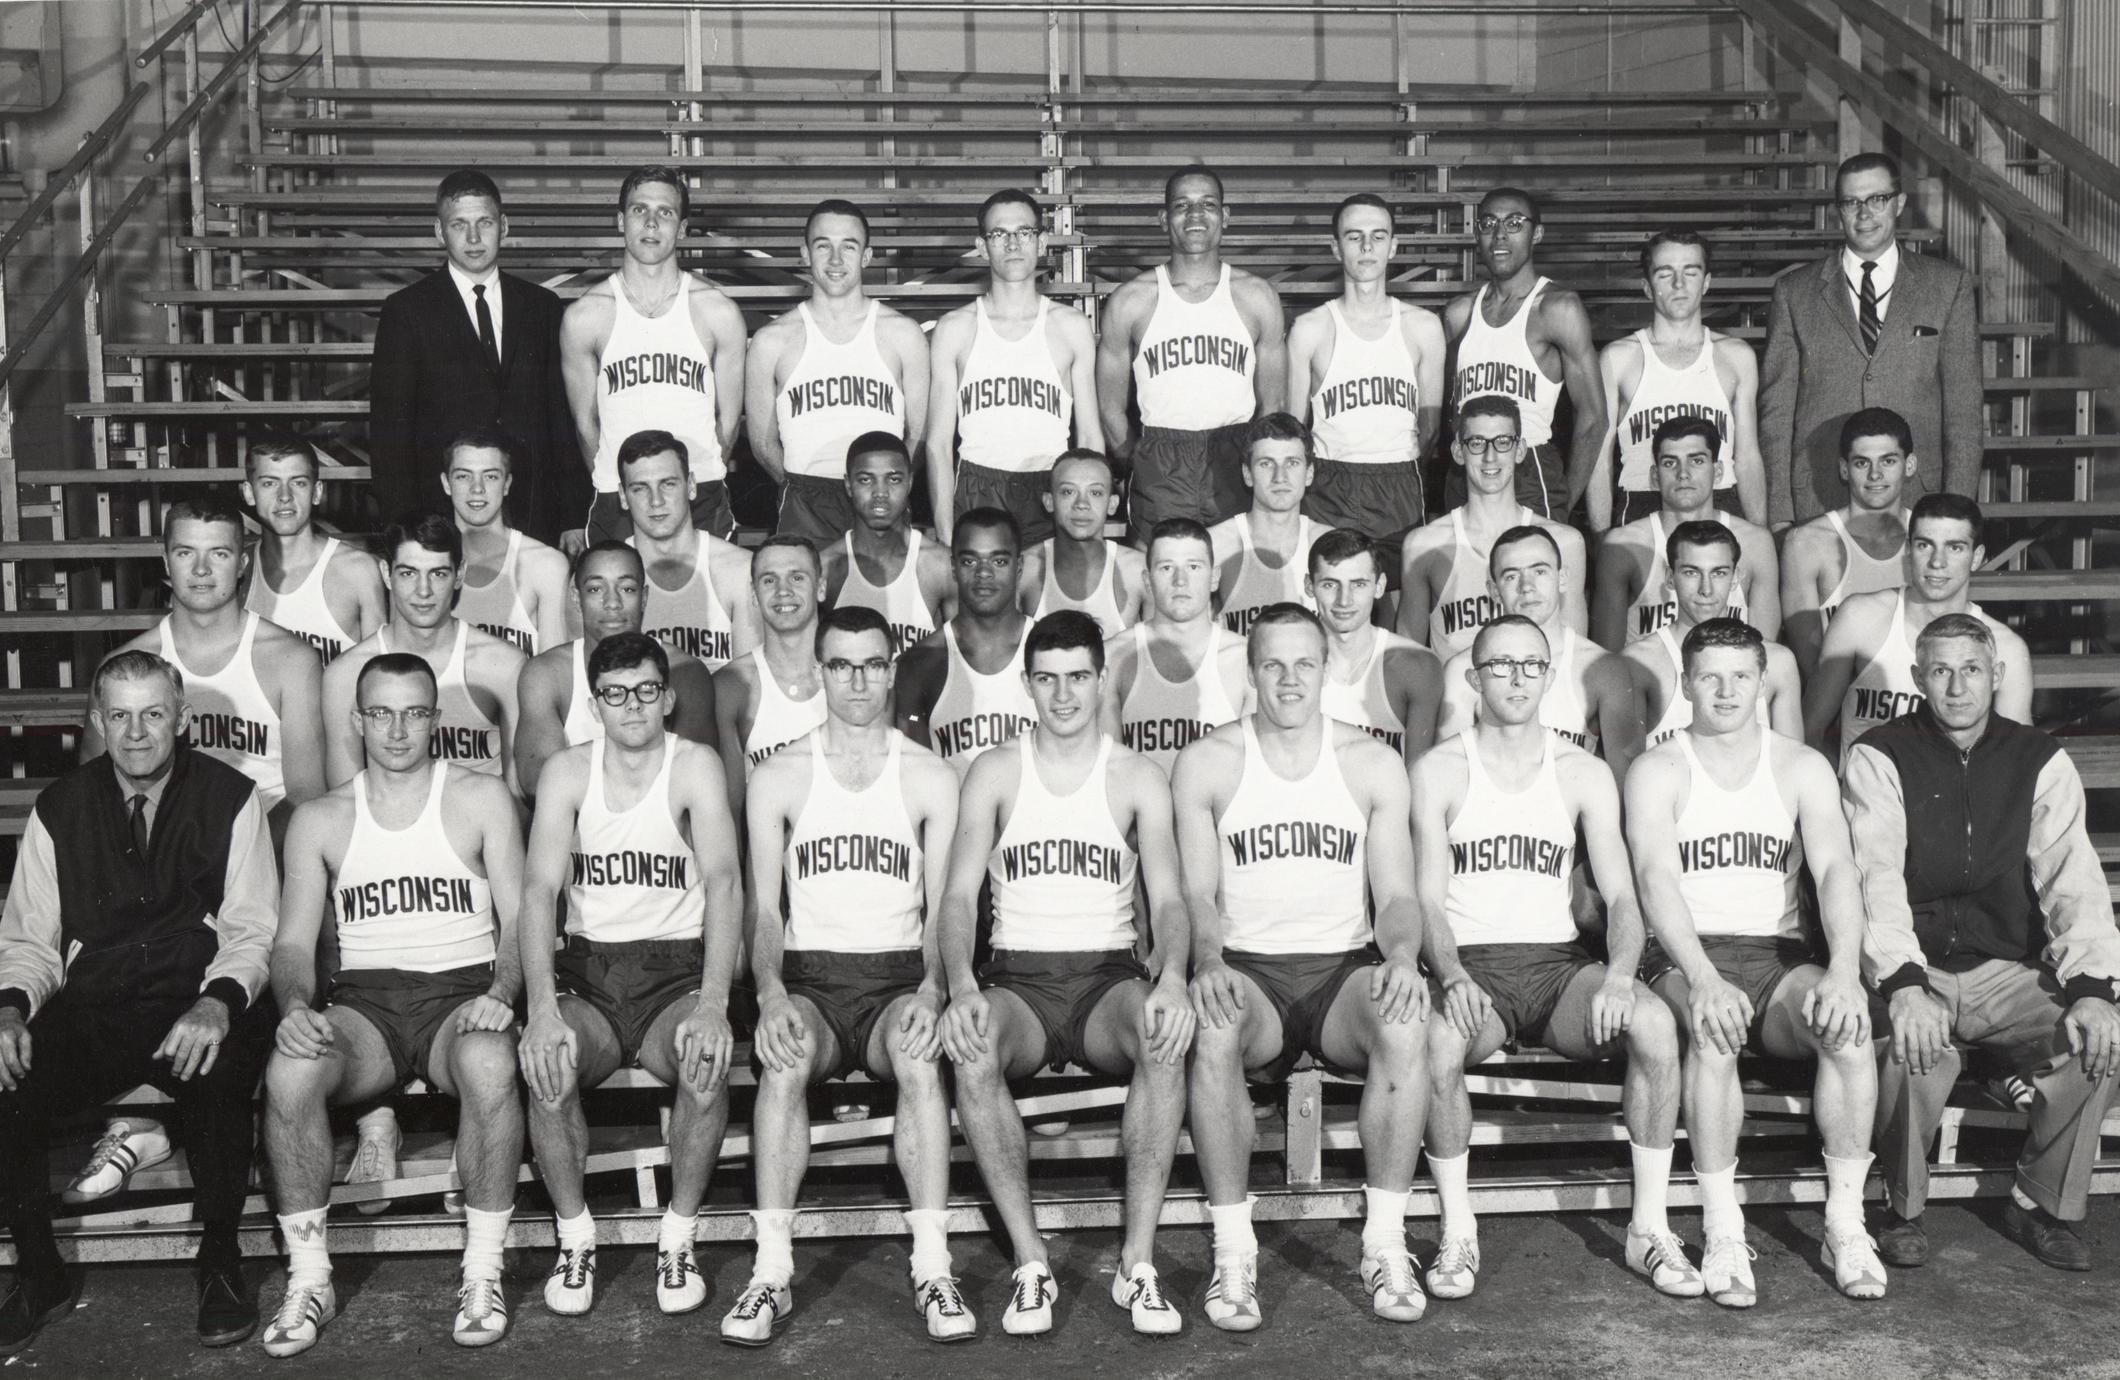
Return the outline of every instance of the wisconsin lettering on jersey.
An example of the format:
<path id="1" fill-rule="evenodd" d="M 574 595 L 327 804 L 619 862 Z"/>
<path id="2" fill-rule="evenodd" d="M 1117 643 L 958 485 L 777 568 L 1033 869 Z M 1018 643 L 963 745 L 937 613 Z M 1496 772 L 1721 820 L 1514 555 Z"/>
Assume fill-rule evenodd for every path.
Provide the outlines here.
<path id="1" fill-rule="evenodd" d="M 467 726 L 448 726 L 436 724 L 430 739 L 430 759 L 446 761 L 491 761 L 498 755 L 498 730 Z"/>
<path id="2" fill-rule="evenodd" d="M 1361 839 L 1353 829 L 1316 822 L 1285 821 L 1236 831 L 1224 836 L 1238 865 L 1244 866 L 1284 859 L 1313 859 L 1352 865 Z"/>
<path id="3" fill-rule="evenodd" d="M 1572 844 L 1518 834 L 1507 834 L 1450 844 L 1454 875 L 1462 875 L 1500 871 L 1530 872 L 1559 879 L 1568 872 L 1574 850 Z"/>
<path id="4" fill-rule="evenodd" d="M 1045 876 L 1070 876 L 1102 881 L 1116 881 L 1122 876 L 1122 854 L 1118 848 L 1071 839 L 1045 839 L 1000 849 L 1005 879 L 1010 882 Z"/>
<path id="5" fill-rule="evenodd" d="M 1016 376 L 1003 378 L 983 378 L 961 385 L 959 398 L 960 416 L 993 407 L 1022 407 L 1044 412 L 1056 417 L 1065 417 L 1066 399 L 1058 385 L 1050 381 Z"/>
<path id="6" fill-rule="evenodd" d="M 724 663 L 732 660 L 732 630 L 683 625 L 671 625 L 645 629 L 654 640 L 672 650 L 682 652 L 700 660 L 713 660 Z"/>
<path id="7" fill-rule="evenodd" d="M 397 877 L 338 889 L 338 919 L 340 924 L 358 922 L 402 913 L 437 912 L 469 915 L 475 913 L 471 879 L 464 878 L 423 877 Z"/>
<path id="8" fill-rule="evenodd" d="M 312 645 L 319 652 L 322 663 L 328 665 L 345 651 L 345 645 L 341 640 L 319 634 L 293 629 L 287 629 L 298 637 Z"/>
<path id="9" fill-rule="evenodd" d="M 1233 632 L 1241 635 L 1248 634 L 1251 626 L 1265 607 L 1264 605 L 1245 609 L 1225 611 L 1221 616 L 1224 627 Z"/>
<path id="10" fill-rule="evenodd" d="M 189 716 L 189 737 L 193 748 L 236 752 L 262 757 L 270 755 L 270 731 L 268 725 L 232 714 L 193 710 Z"/>
<path id="11" fill-rule="evenodd" d="M 603 367 L 606 395 L 614 394 L 636 386 L 656 384 L 673 385 L 705 394 L 712 393 L 712 380 L 705 361 L 671 352 L 644 352 L 613 360 Z"/>
<path id="12" fill-rule="evenodd" d="M 1680 402 L 1650 407 L 1633 412 L 1628 419 L 1628 444 L 1641 444 L 1650 440 L 1656 430 L 1664 421 L 1676 417 L 1702 417 L 1714 422 L 1721 436 L 1727 437 L 1732 435 L 1727 410 L 1699 403 Z"/>
<path id="13" fill-rule="evenodd" d="M 1691 840 L 1681 840 L 1679 846 L 1682 872 L 1740 868 L 1787 871 L 1793 847 L 1793 840 L 1754 831 L 1728 831 Z"/>
<path id="14" fill-rule="evenodd" d="M 1250 369 L 1250 342 L 1230 338 L 1201 334 L 1168 338 L 1148 346 L 1142 353 L 1152 379 L 1171 369 L 1194 365 L 1222 368 L 1242 374 Z"/>
<path id="15" fill-rule="evenodd" d="M 1456 372 L 1455 383 L 1457 396 L 1461 399 L 1477 394 L 1499 394 L 1527 401 L 1536 396 L 1537 382 L 1533 368 L 1503 361 L 1487 360 L 1465 365 Z"/>
<path id="16" fill-rule="evenodd" d="M 473 625 L 480 630 L 509 643 L 528 654 L 533 652 L 533 634 L 528 631 L 504 625 L 479 623 Z"/>
<path id="17" fill-rule="evenodd" d="M 1372 725 L 1354 725 L 1366 733 L 1391 747 L 1395 751 L 1403 751 L 1403 733 Z"/>
<path id="18" fill-rule="evenodd" d="M 843 375 L 794 383 L 788 389 L 791 416 L 800 416 L 811 411 L 835 407 L 865 407 L 898 415 L 897 388 L 887 380 L 851 375 Z"/>
<path id="19" fill-rule="evenodd" d="M 1884 722 L 1912 712 L 1925 701 L 1921 693 L 1857 687 L 1854 692 L 1855 716 L 1861 719 Z"/>
<path id="20" fill-rule="evenodd" d="M 1462 633 L 1476 630 L 1492 619 L 1499 616 L 1502 611 L 1497 601 L 1490 595 L 1483 594 L 1447 602 L 1441 606 L 1442 625 L 1446 634 L 1454 637 Z"/>
<path id="21" fill-rule="evenodd" d="M 1347 380 L 1324 390 L 1319 399 L 1319 419 L 1329 421 L 1348 410 L 1360 407 L 1393 407 L 1412 412 L 1416 410 L 1417 387 L 1413 380 L 1383 376 Z"/>
<path id="22" fill-rule="evenodd" d="M 931 736 L 938 754 L 946 758 L 972 749 L 992 747 L 1013 740 L 1034 727 L 1035 719 L 1029 716 L 996 711 L 972 715 L 950 722 L 931 725 Z"/>
<path id="23" fill-rule="evenodd" d="M 1142 753 L 1152 753 L 1161 751 L 1176 752 L 1210 733 L 1213 727 L 1201 721 L 1190 719 L 1163 718 L 1124 722 L 1121 729 L 1122 742 L 1129 748 Z"/>
<path id="24" fill-rule="evenodd" d="M 1590 745 L 1588 732 L 1580 732 L 1549 726 L 1551 732 L 1557 736 L 1572 742 L 1577 746 L 1588 750 Z"/>
<path id="25" fill-rule="evenodd" d="M 638 886 L 684 891 L 689 885 L 689 859 L 683 856 L 657 853 L 644 850 L 626 850 L 600 854 L 572 853 L 572 882 L 578 886 Z"/>
<path id="26" fill-rule="evenodd" d="M 794 845 L 795 877 L 800 880 L 831 873 L 854 872 L 876 873 L 903 882 L 910 881 L 911 848 L 901 841 L 879 836 L 849 833 L 810 840 Z"/>
<path id="27" fill-rule="evenodd" d="M 747 751 L 747 761 L 750 767 L 754 767 L 807 734 L 808 730 L 802 735 L 798 735 L 764 747 Z"/>
<path id="28" fill-rule="evenodd" d="M 1658 603 L 1643 604 L 1636 609 L 1636 625 L 1631 634 L 1630 641 L 1650 636 L 1676 621 L 1676 596 L 1671 596 Z"/>

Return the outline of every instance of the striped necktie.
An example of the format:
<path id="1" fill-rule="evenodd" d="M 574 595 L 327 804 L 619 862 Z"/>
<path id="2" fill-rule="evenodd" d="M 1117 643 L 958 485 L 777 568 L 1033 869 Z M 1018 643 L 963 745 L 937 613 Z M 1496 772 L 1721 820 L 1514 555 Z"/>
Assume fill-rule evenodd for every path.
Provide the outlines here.
<path id="1" fill-rule="evenodd" d="M 1876 262 L 1863 262 L 1859 295 L 1859 329 L 1865 353 L 1873 356 L 1881 338 L 1882 325 L 1879 310 L 1879 296 L 1874 279 Z"/>

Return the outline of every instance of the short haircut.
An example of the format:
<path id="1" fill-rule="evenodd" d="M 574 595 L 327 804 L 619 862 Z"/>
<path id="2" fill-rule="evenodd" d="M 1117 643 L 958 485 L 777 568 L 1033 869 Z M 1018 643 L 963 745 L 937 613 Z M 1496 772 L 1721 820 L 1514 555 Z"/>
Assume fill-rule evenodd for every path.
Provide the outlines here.
<path id="1" fill-rule="evenodd" d="M 424 681 L 428 689 L 430 701 L 438 701 L 438 682 L 432 667 L 422 656 L 409 652 L 385 652 L 374 657 L 367 662 L 357 676 L 355 704 L 360 706 L 364 698 L 365 688 L 372 677 L 387 675 L 405 676 Z"/>
<path id="2" fill-rule="evenodd" d="M 1022 530 L 1018 519 L 1006 510 L 995 506 L 981 505 L 969 509 L 957 517 L 954 533 L 959 543 L 967 530 L 973 528 L 1004 531 L 1009 535 L 1013 547 L 1020 552 L 1022 544 Z"/>
<path id="3" fill-rule="evenodd" d="M 1363 192 L 1353 194 L 1345 198 L 1335 210 L 1332 220 L 1332 229 L 1336 236 L 1340 231 L 1343 218 L 1348 211 L 1358 207 L 1367 207 L 1381 210 L 1386 216 L 1392 231 L 1396 232 L 1396 217 L 1392 207 L 1381 197 L 1372 193 Z"/>
<path id="4" fill-rule="evenodd" d="M 1563 557 L 1556 538 L 1547 528 L 1534 524 L 1521 524 L 1507 529 L 1498 536 L 1491 547 L 1488 562 L 1490 578 L 1494 575 L 1498 557 L 1504 548 L 1529 540 L 1542 540 L 1552 549 L 1556 571 L 1563 567 Z"/>
<path id="5" fill-rule="evenodd" d="M 601 555 L 616 554 L 624 556 L 635 568 L 636 578 L 645 581 L 645 566 L 639 551 L 633 546 L 622 540 L 608 539 L 595 543 L 584 550 L 575 560 L 571 578 L 577 591 L 592 559 Z"/>
<path id="6" fill-rule="evenodd" d="M 1890 408 L 1875 406 L 1858 410 L 1847 418 L 1840 431 L 1839 450 L 1843 458 L 1849 457 L 1857 440 L 1875 436 L 1886 436 L 1892 439 L 1904 454 L 1911 455 L 1914 450 L 1910 425 L 1901 414 Z"/>
<path id="7" fill-rule="evenodd" d="M 667 685 L 669 674 L 669 657 L 663 646 L 651 636 L 640 632 L 625 632 L 603 638 L 588 655 L 585 670 L 588 686 L 593 693 L 602 677 L 615 672 L 628 670 L 651 663 Z"/>
<path id="8" fill-rule="evenodd" d="M 1551 645 L 1542 628 L 1533 620 L 1522 615 L 1512 614 L 1502 614 L 1487 620 L 1476 633 L 1471 647 L 1471 651 L 1476 663 L 1480 653 L 1481 645 L 1487 641 L 1490 633 L 1511 628 L 1525 628 L 1537 634 L 1550 653 Z"/>
<path id="9" fill-rule="evenodd" d="M 1941 615 L 1931 620 L 1916 637 L 1915 649 L 1917 664 L 1926 648 L 1935 642 L 1956 639 L 1972 640 L 1984 647 L 1992 660 L 1997 654 L 1997 644 L 1992 631 L 1984 620 L 1969 613 L 1960 612 Z"/>
<path id="10" fill-rule="evenodd" d="M 1247 635 L 1246 660 L 1248 664 L 1252 662 L 1262 631 L 1273 626 L 1304 625 L 1316 631 L 1321 640 L 1327 640 L 1327 635 L 1323 623 L 1315 613 L 1300 603 L 1282 601 L 1267 606 L 1258 612 Z"/>
<path id="11" fill-rule="evenodd" d="M 1668 417 L 1658 424 L 1652 434 L 1651 456 L 1659 454 L 1666 443 L 1692 437 L 1699 437 L 1707 442 L 1711 458 L 1721 455 L 1723 436 L 1720 428 L 1712 419 L 1694 414 L 1681 414 Z"/>
<path id="12" fill-rule="evenodd" d="M 819 618 L 813 646 L 814 655 L 822 659 L 826 634 L 833 632 L 856 634 L 875 632 L 882 636 L 889 656 L 895 658 L 901 649 L 895 631 L 881 613 L 866 606 L 841 603 L 823 612 Z"/>
<path id="13" fill-rule="evenodd" d="M 1116 475 L 1116 467 L 1108 455 L 1103 451 L 1086 447 L 1073 447 L 1056 456 L 1047 482 L 1050 484 L 1050 474 L 1056 473 L 1061 465 L 1073 462 L 1093 462 L 1103 466 L 1109 474 Z"/>
<path id="14" fill-rule="evenodd" d="M 511 474 L 516 462 L 518 441 L 498 426 L 476 425 L 460 429 L 452 435 L 443 448 L 444 474 L 451 465 L 457 452 L 464 449 L 491 450 L 499 453 Z"/>
<path id="15" fill-rule="evenodd" d="M 1364 555 L 1368 556 L 1377 573 L 1383 574 L 1383 562 L 1377 543 L 1359 530 L 1348 528 L 1330 529 L 1314 540 L 1307 555 L 1307 570 L 1314 577 L 1323 567 L 1339 564 Z"/>
<path id="16" fill-rule="evenodd" d="M 1101 673 L 1105 668 L 1104 634 L 1096 619 L 1082 610 L 1059 610 L 1040 618 L 1029 628 L 1024 640 L 1024 669 L 1027 674 L 1032 670 L 1037 653 L 1047 651 L 1062 651 L 1080 648 L 1088 650 L 1093 669 Z"/>
<path id="17" fill-rule="evenodd" d="M 99 708 L 104 700 L 107 686 L 112 682 L 163 679 L 180 703 L 184 697 L 182 673 L 174 663 L 156 654 L 138 649 L 118 651 L 103 661 L 94 674 L 91 687 L 91 705 Z"/>
<path id="18" fill-rule="evenodd" d="M 306 462 L 313 479 L 318 475 L 321 467 L 315 448 L 308 441 L 284 432 L 269 432 L 250 442 L 245 462 L 245 476 L 254 474 L 260 465 L 267 460 L 300 459 Z"/>
<path id="19" fill-rule="evenodd" d="M 641 165 L 629 172 L 623 180 L 618 195 L 618 207 L 621 217 L 625 214 L 636 190 L 643 185 L 659 183 L 670 186 L 677 191 L 679 203 L 679 217 L 681 222 L 689 218 L 689 188 L 681 173 L 666 165 Z"/>
<path id="20" fill-rule="evenodd" d="M 982 234 L 986 231 L 989 213 L 1005 205 L 1021 205 L 1032 213 L 1034 226 L 1042 229 L 1044 223 L 1042 207 L 1030 193 L 1019 188 L 1010 187 L 993 193 L 981 204 L 977 214 L 977 225 Z"/>
<path id="21" fill-rule="evenodd" d="M 1903 187 L 1900 164 L 1892 156 L 1876 151 L 1858 152 L 1843 160 L 1836 169 L 1833 181 L 1834 192 L 1838 197 L 1840 187 L 1846 179 L 1865 172 L 1878 171 L 1886 173 L 1891 179 L 1895 195 Z"/>
<path id="22" fill-rule="evenodd" d="M 815 546 L 807 540 L 791 533 L 776 533 L 764 539 L 752 554 L 752 570 L 756 570 L 759 557 L 768 550 L 779 549 L 798 549 L 806 554 L 814 570 L 821 573 L 822 567 L 820 554 Z"/>
<path id="23" fill-rule="evenodd" d="M 1210 167 L 1199 163 L 1192 163 L 1183 166 L 1171 173 L 1166 180 L 1163 198 L 1164 205 L 1168 207 L 1175 198 L 1178 185 L 1182 180 L 1192 177 L 1203 177 L 1213 182 L 1217 200 L 1226 199 L 1226 190 L 1221 176 Z"/>
<path id="24" fill-rule="evenodd" d="M 386 527 L 380 536 L 376 554 L 387 565 L 394 565 L 400 548 L 409 543 L 429 551 L 448 555 L 452 568 L 461 568 L 464 563 L 461 531 L 451 518 L 432 511 L 416 509 L 405 513 Z"/>
<path id="25" fill-rule="evenodd" d="M 871 236 L 870 222 L 864 210 L 852 201 L 841 198 L 828 198 L 817 203 L 811 210 L 805 220 L 803 235 L 806 244 L 816 223 L 822 217 L 833 215 L 852 218 L 860 224 L 863 243 L 867 243 Z"/>
<path id="26" fill-rule="evenodd" d="M 163 537 L 166 550 L 177 522 L 186 520 L 228 525 L 234 528 L 238 547 L 243 544 L 244 526 L 240 511 L 227 495 L 210 490 L 185 495 L 171 502 L 165 510 L 163 521 Z"/>
<path id="27" fill-rule="evenodd" d="M 912 462 L 909 450 L 903 438 L 888 431 L 875 430 L 858 435 L 849 445 L 845 457 L 846 464 L 849 468 L 858 456 L 877 453 L 890 454 L 903 461 L 908 471 L 912 470 Z"/>
<path id="28" fill-rule="evenodd" d="M 675 453 L 680 469 L 689 477 L 689 453 L 686 444 L 669 431 L 657 429 L 644 429 L 630 434 L 619 445 L 615 464 L 622 485 L 628 469 L 643 459 L 666 452 Z"/>
<path id="29" fill-rule="evenodd" d="M 1146 556 L 1152 560 L 1155 547 L 1160 542 L 1166 540 L 1194 540 L 1206 546 L 1212 557 L 1213 543 L 1209 529 L 1202 523 L 1189 517 L 1171 517 L 1159 520 L 1152 526 L 1144 551 Z"/>
<path id="30" fill-rule="evenodd" d="M 1910 541 L 1924 520 L 1954 520 L 1968 523 L 1975 546 L 1983 545 L 1984 516 L 1980 505 L 1970 497 L 1948 492 L 1925 493 L 1913 506 L 1908 522 L 1908 532 Z"/>
<path id="31" fill-rule="evenodd" d="M 1646 241 L 1640 252 L 1639 263 L 1642 276 L 1646 281 L 1652 274 L 1657 250 L 1666 246 L 1694 247 L 1700 250 L 1703 270 L 1712 274 L 1712 250 L 1709 242 L 1696 231 L 1685 229 L 1672 229 L 1657 232 Z"/>
<path id="32" fill-rule="evenodd" d="M 1511 422 L 1519 436 L 1522 432 L 1522 416 L 1520 407 L 1515 400 L 1501 394 L 1485 394 L 1468 399 L 1459 407 L 1453 433 L 1462 437 L 1465 422 L 1475 417 L 1488 416 L 1504 418 Z"/>
<path id="33" fill-rule="evenodd" d="M 1750 649 L 1755 655 L 1762 671 L 1767 663 L 1767 651 L 1764 636 L 1755 627 L 1741 619 L 1724 616 L 1703 621 L 1688 632 L 1681 645 L 1681 667 L 1683 673 L 1689 674 L 1698 655 L 1703 651 L 1714 648 Z"/>
<path id="34" fill-rule="evenodd" d="M 1310 428 L 1286 411 L 1276 411 L 1261 416 L 1248 425 L 1243 436 L 1243 453 L 1248 463 L 1252 446 L 1264 441 L 1291 441 L 1300 443 L 1306 459 L 1315 460 Z"/>
<path id="35" fill-rule="evenodd" d="M 1677 554 L 1682 547 L 1702 548 L 1720 545 L 1729 549 L 1733 563 L 1741 557 L 1742 548 L 1736 536 L 1726 525 L 1717 520 L 1693 520 L 1679 524 L 1667 535 L 1665 551 L 1668 570 L 1674 570 L 1678 563 Z"/>
<path id="36" fill-rule="evenodd" d="M 1542 208 L 1537 198 L 1530 192 L 1517 187 L 1504 186 L 1493 188 L 1484 194 L 1477 205 L 1476 214 L 1484 214 L 1491 203 L 1506 198 L 1513 198 L 1524 203 L 1533 223 L 1542 223 Z"/>
<path id="37" fill-rule="evenodd" d="M 478 197 L 490 200 L 498 211 L 502 206 L 501 193 L 492 178 L 485 173 L 474 169 L 458 169 L 447 174 L 439 182 L 436 194 L 436 218 L 443 217 L 452 201 L 467 197 Z"/>

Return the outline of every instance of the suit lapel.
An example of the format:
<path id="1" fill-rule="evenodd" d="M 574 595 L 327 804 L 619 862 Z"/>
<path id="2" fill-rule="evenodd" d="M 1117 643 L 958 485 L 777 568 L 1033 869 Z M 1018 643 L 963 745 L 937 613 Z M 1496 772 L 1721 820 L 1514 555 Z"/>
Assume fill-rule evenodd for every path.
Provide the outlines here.
<path id="1" fill-rule="evenodd" d="M 505 379 L 511 371 L 518 353 L 518 344 L 522 336 L 518 328 L 525 322 L 528 312 L 521 285 L 511 276 L 502 271 L 497 277 L 502 303 L 502 320 L 500 324 L 501 354 L 499 365 L 499 376 Z"/>
<path id="2" fill-rule="evenodd" d="M 1928 265 L 1902 248 L 1897 274 L 1892 289 L 1890 309 L 1884 320 L 1884 331 L 1879 341 L 1878 355 L 1885 354 L 1896 339 L 1910 339 L 1914 326 L 1928 322 L 1930 306 L 1929 291 L 1933 284 Z"/>
<path id="3" fill-rule="evenodd" d="M 1858 352 L 1863 350 L 1860 328 L 1842 268 L 1840 250 L 1835 250 L 1824 262 L 1820 276 L 1820 286 L 1828 313 L 1845 330 Z"/>

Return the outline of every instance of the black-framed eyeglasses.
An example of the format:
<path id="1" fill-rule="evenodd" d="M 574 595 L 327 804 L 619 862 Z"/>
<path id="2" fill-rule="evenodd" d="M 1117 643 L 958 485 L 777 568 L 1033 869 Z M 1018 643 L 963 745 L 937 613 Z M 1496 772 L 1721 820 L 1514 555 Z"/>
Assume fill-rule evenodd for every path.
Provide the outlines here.
<path id="1" fill-rule="evenodd" d="M 427 727 L 437 718 L 437 709 L 430 707 L 418 706 L 397 710 L 379 706 L 358 709 L 357 713 L 373 727 L 386 730 L 399 722 L 409 728 L 416 729 Z"/>
<path id="2" fill-rule="evenodd" d="M 1544 658 L 1529 658 L 1515 659 L 1503 657 L 1495 657 L 1475 664 L 1478 669 L 1489 678 L 1499 682 L 1511 680 L 1520 674 L 1527 681 L 1544 679 L 1551 662 Z"/>
<path id="3" fill-rule="evenodd" d="M 1505 229 L 1510 233 L 1519 233 L 1534 222 L 1530 215 L 1520 212 L 1514 212 L 1501 217 L 1490 214 L 1478 216 L 1474 223 L 1476 230 L 1483 234 L 1492 233 L 1498 228 Z"/>
<path id="4" fill-rule="evenodd" d="M 822 670 L 836 682 L 849 683 L 858 670 L 865 681 L 872 681 L 880 678 L 889 671 L 891 663 L 888 659 L 879 657 L 856 662 L 848 659 L 835 657 L 822 661 Z"/>
<path id="5" fill-rule="evenodd" d="M 1881 215 L 1901 193 L 1896 190 L 1889 193 L 1874 194 L 1863 197 L 1846 197 L 1840 199 L 1835 203 L 1843 215 L 1851 217 L 1865 210 L 1874 215 Z"/>
<path id="6" fill-rule="evenodd" d="M 606 705 L 616 708 L 624 708 L 633 703 L 643 707 L 660 699 L 666 690 L 665 683 L 658 681 L 650 681 L 632 685 L 609 685 L 601 687 L 593 692 L 596 698 Z"/>
<path id="7" fill-rule="evenodd" d="M 1499 455 L 1507 455 L 1513 453 L 1520 445 L 1520 437 L 1514 436 L 1480 437 L 1474 436 L 1461 438 L 1459 443 L 1469 454 L 1481 454 L 1491 451 Z"/>

